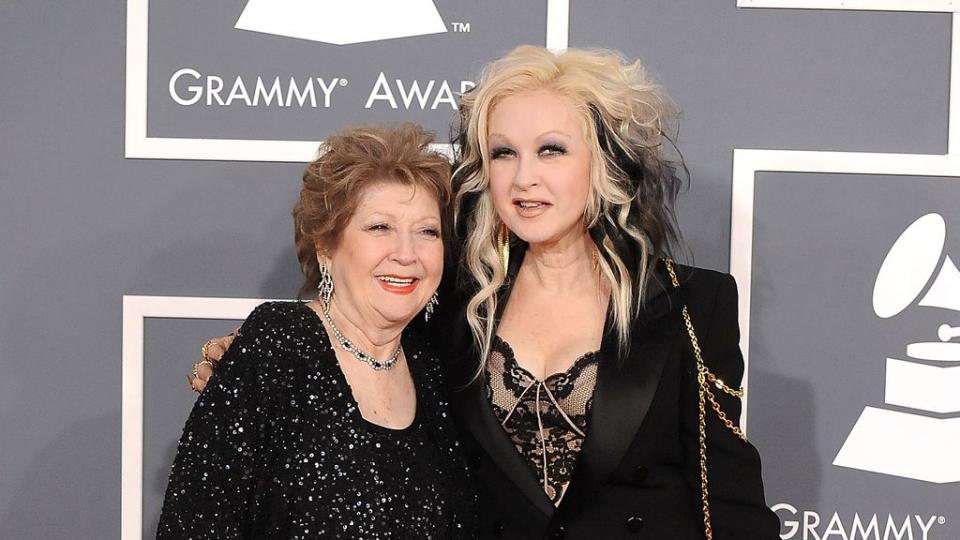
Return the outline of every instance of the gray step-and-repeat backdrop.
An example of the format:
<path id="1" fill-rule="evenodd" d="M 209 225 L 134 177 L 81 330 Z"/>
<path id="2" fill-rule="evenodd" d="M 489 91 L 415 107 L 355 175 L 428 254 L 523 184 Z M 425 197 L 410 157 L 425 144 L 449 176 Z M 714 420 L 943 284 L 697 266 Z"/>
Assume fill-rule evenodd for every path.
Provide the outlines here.
<path id="1" fill-rule="evenodd" d="M 0 539 L 152 538 L 170 463 L 192 398 L 183 375 L 206 337 L 223 334 L 264 298 L 290 298 L 299 286 L 289 215 L 302 168 L 325 136 L 346 124 L 413 119 L 446 138 L 458 94 L 472 85 L 482 65 L 518 44 L 613 48 L 646 62 L 684 110 L 679 142 L 693 179 L 680 204 L 681 225 L 699 265 L 733 272 L 740 285 L 742 344 L 749 366 L 746 428 L 764 457 L 768 501 L 782 520 L 781 538 L 797 540 L 960 540 L 960 134 L 960 55 L 960 6 L 951 0 L 599 0 L 476 1 L 264 0 L 35 2 L 8 0 L 0 4 L 0 400 Z"/>

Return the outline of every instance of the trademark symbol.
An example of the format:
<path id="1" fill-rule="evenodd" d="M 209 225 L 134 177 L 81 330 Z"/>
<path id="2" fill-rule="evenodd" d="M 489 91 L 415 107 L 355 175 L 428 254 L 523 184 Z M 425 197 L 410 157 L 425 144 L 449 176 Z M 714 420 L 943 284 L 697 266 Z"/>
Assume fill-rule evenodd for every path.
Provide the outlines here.
<path id="1" fill-rule="evenodd" d="M 942 525 L 946 523 L 946 518 L 943 516 L 939 516 L 937 519 L 938 524 Z"/>
<path id="2" fill-rule="evenodd" d="M 348 80 L 344 78 L 341 78 L 339 81 L 339 86 L 345 86 L 348 84 Z"/>
<path id="3" fill-rule="evenodd" d="M 471 24 L 468 22 L 451 22 L 451 27 L 453 32 L 458 33 L 470 33 L 471 29 Z"/>

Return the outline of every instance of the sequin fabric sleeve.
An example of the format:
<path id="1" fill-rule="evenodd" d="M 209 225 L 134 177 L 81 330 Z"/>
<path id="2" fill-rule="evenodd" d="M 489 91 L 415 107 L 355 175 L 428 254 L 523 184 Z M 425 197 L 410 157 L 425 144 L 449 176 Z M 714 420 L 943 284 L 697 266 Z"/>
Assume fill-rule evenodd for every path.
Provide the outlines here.
<path id="1" fill-rule="evenodd" d="M 268 350 L 270 358 L 283 353 L 265 330 L 271 327 L 271 311 L 262 305 L 253 311 L 242 326 L 233 344 L 220 361 L 215 373 L 196 402 L 184 428 L 172 468 L 157 532 L 157 539 L 224 539 L 243 538 L 250 522 L 255 519 L 257 488 L 257 462 L 268 459 L 269 450 L 265 443 L 270 426 L 267 413 L 270 407 L 270 396 L 260 378 L 268 359 L 263 353 Z"/>

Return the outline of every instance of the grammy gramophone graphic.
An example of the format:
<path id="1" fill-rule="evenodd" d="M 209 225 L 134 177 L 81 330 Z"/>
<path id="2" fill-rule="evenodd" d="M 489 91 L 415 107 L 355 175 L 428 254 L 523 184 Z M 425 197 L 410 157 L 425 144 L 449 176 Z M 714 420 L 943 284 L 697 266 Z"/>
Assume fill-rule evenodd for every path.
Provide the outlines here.
<path id="1" fill-rule="evenodd" d="M 447 32 L 446 26 L 432 0 L 249 0 L 235 25 L 239 29 L 340 45 Z"/>
<path id="2" fill-rule="evenodd" d="M 937 341 L 911 343 L 906 346 L 905 358 L 891 357 L 886 358 L 885 397 L 886 408 L 866 406 L 834 460 L 835 465 L 937 483 L 960 482 L 960 338 L 960 327 L 945 323 L 936 328 Z M 911 224 L 893 244 L 878 272 L 873 293 L 873 307 L 877 316 L 885 319 L 894 317 L 910 307 L 939 308 L 949 320 L 956 321 L 960 312 L 960 271 L 944 250 L 947 228 L 941 215 L 932 213 L 921 217 Z"/>

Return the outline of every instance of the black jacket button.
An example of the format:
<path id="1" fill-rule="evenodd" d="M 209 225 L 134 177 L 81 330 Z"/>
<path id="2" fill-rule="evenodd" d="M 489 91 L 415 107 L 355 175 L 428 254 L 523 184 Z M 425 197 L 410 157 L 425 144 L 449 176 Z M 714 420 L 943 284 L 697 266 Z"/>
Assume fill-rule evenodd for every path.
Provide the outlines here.
<path id="1" fill-rule="evenodd" d="M 557 525 L 559 526 L 554 527 L 551 534 L 551 538 L 555 540 L 560 540 L 566 538 L 567 532 L 566 527 L 562 525 Z"/>
<path id="2" fill-rule="evenodd" d="M 644 525 L 644 521 L 641 517 L 637 516 L 630 516 L 626 521 L 626 526 L 629 532 L 636 533 L 642 530 Z"/>
<path id="3" fill-rule="evenodd" d="M 494 521 L 491 526 L 491 530 L 492 534 L 496 537 L 502 537 L 504 533 L 504 527 L 502 523 L 498 521 Z"/>
<path id="4" fill-rule="evenodd" d="M 649 469 L 645 466 L 638 466 L 634 472 L 634 479 L 638 482 L 642 482 L 646 480 L 649 474 Z"/>

